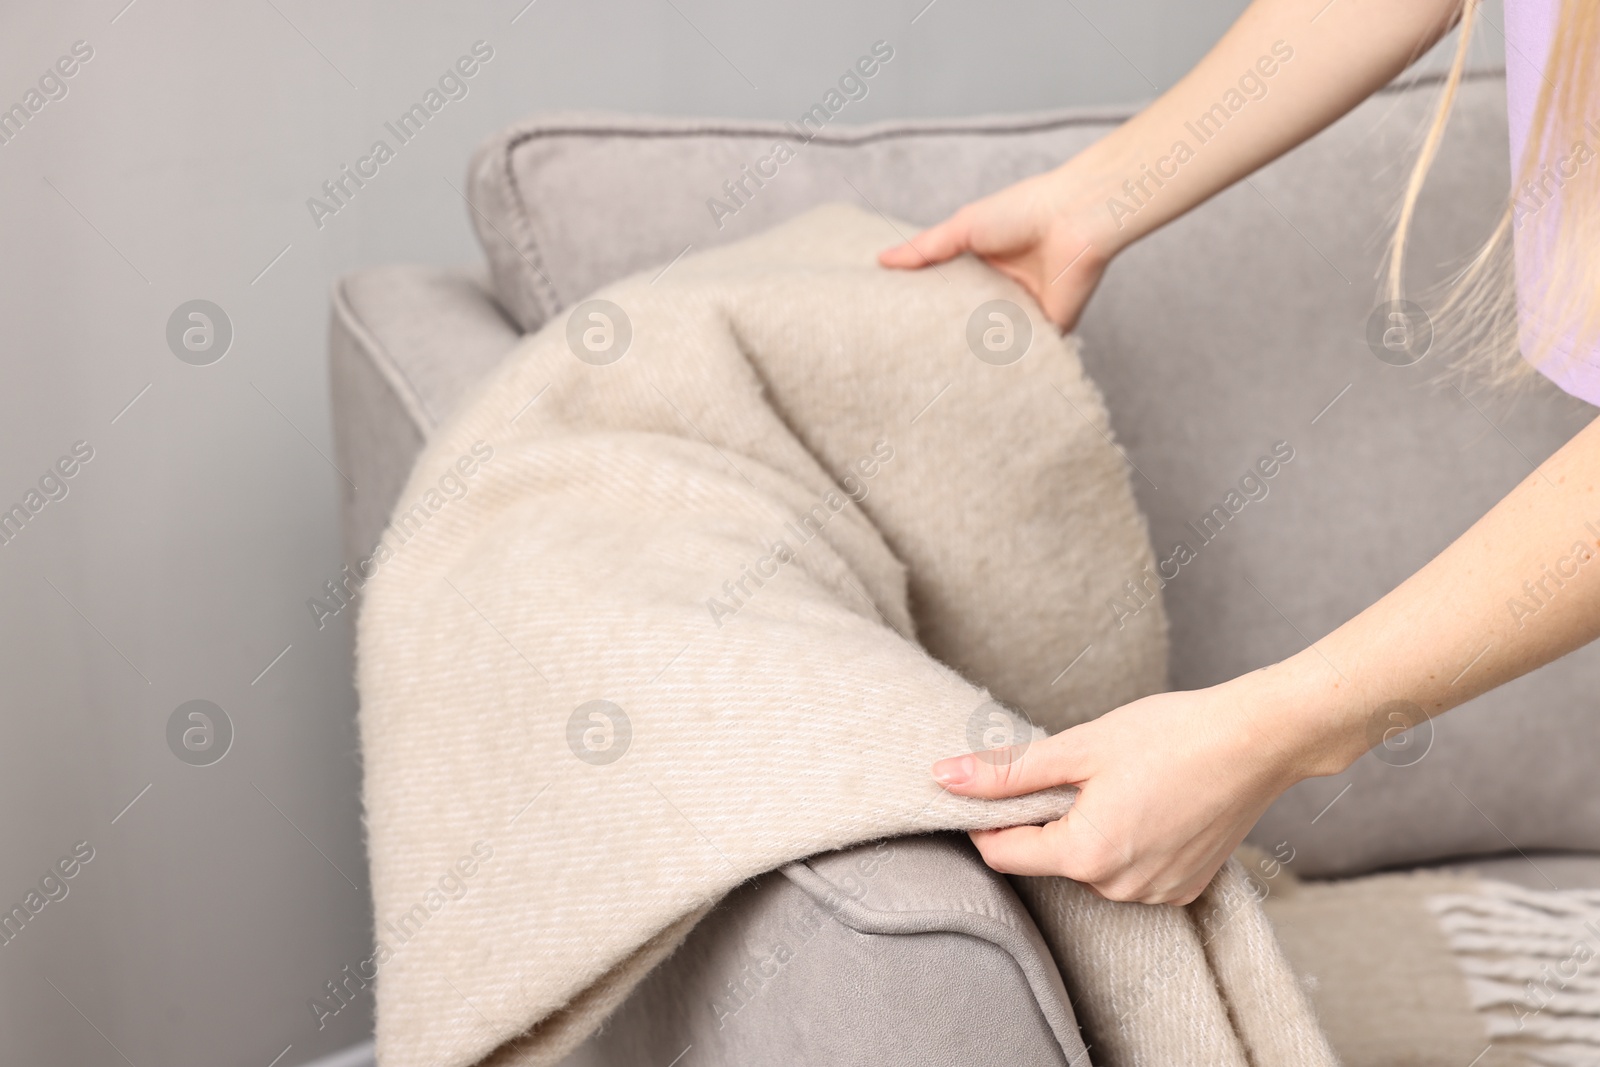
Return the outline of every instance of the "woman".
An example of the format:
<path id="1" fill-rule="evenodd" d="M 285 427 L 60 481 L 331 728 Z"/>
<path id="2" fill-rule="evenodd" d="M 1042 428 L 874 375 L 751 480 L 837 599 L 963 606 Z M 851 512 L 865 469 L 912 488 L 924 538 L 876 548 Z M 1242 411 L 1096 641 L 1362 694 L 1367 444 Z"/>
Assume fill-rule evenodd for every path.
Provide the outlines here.
<path id="1" fill-rule="evenodd" d="M 1006 873 L 1070 876 L 1110 899 L 1182 904 L 1194 899 L 1274 799 L 1301 779 L 1344 771 L 1366 750 L 1399 700 L 1434 716 L 1600 637 L 1600 565 L 1580 568 L 1540 610 L 1538 626 L 1520 626 L 1506 602 L 1555 558 L 1600 559 L 1600 428 L 1600 419 L 1583 430 L 1433 561 L 1367 610 L 1294 657 L 1209 689 L 1149 696 L 1029 747 L 1013 763 L 962 755 L 935 763 L 934 777 L 953 793 L 1002 798 L 1070 782 L 1082 790 L 1069 816 L 1047 825 L 973 833 L 987 864 Z M 1397 299 L 1407 225 L 1459 81 L 1477 0 L 1257 0 L 1191 73 L 1139 114 L 1061 167 L 980 200 L 880 258 L 885 267 L 915 268 L 971 251 L 1021 283 L 1056 324 L 1069 329 L 1117 251 L 1318 132 L 1395 76 L 1461 18 L 1461 42 L 1440 106 L 1408 186 L 1389 262 L 1389 296 Z M 1513 126 L 1514 195 L 1504 220 L 1445 304 L 1493 327 L 1495 270 L 1508 240 L 1514 245 L 1517 295 L 1501 347 L 1589 403 L 1600 404 L 1600 167 L 1593 150 L 1600 120 L 1600 0 L 1507 0 L 1508 108 Z M 1272 93 L 1128 212 L 1125 184 L 1169 152 L 1183 125 L 1281 41 L 1293 41 L 1293 62 L 1276 71 Z"/>

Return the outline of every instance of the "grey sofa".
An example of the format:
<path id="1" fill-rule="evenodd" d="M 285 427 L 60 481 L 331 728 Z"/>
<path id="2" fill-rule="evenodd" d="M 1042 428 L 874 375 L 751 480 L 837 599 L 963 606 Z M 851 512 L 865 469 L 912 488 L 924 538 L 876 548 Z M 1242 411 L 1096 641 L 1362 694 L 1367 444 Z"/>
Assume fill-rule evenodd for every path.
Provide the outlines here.
<path id="1" fill-rule="evenodd" d="M 1286 441 L 1294 456 L 1265 499 L 1253 500 L 1167 584 L 1175 688 L 1207 685 L 1296 651 L 1381 595 L 1441 548 L 1595 413 L 1539 384 L 1515 397 L 1473 395 L 1441 382 L 1438 354 L 1403 369 L 1377 359 L 1365 340 L 1383 231 L 1435 87 L 1426 83 L 1383 93 L 1317 139 L 1128 252 L 1112 269 L 1081 324 L 1089 370 L 1103 388 L 1160 556 L 1219 501 L 1259 457 Z M 373 546 L 422 442 L 517 341 L 604 282 L 752 232 L 826 199 L 855 199 L 887 215 L 930 223 L 967 200 L 1065 159 L 1126 115 L 1110 112 L 825 130 L 731 215 L 717 219 L 704 202 L 784 131 L 779 124 L 567 116 L 535 120 L 495 135 L 473 159 L 468 198 L 490 268 L 376 267 L 342 278 L 335 290 L 330 361 L 339 464 L 361 488 L 344 502 L 345 552 L 352 562 Z M 775 871 L 738 889 L 569 1061 L 575 1066 L 611 1064 L 1087 1062 L 1068 994 L 1024 907 L 961 837 L 941 836 L 864 846 Z M 1298 875 L 1336 878 L 1388 867 L 1453 862 L 1540 887 L 1532 856 L 1563 851 L 1562 888 L 1600 885 L 1600 797 L 1590 785 L 1600 754 L 1600 649 L 1591 648 L 1458 710 L 1415 738 L 1403 758 L 1366 758 L 1341 777 L 1302 783 L 1273 806 L 1251 839 L 1292 849 Z M 1487 232 L 1508 185 L 1502 84 L 1488 75 L 1469 80 L 1419 217 L 1413 252 L 1419 286 Z"/>

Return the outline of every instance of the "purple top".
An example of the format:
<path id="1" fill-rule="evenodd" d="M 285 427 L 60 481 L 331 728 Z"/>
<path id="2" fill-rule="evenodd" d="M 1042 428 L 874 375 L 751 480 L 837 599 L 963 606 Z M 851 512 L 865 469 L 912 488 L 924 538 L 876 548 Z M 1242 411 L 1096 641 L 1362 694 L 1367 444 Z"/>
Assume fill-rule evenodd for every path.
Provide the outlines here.
<path id="1" fill-rule="evenodd" d="M 1519 321 L 1525 343 L 1531 341 L 1529 318 L 1536 294 L 1541 293 L 1559 206 L 1555 203 L 1562 180 L 1572 178 L 1574 165 L 1569 146 L 1546 145 L 1540 162 L 1548 165 L 1548 172 L 1537 171 L 1527 186 L 1513 188 L 1513 240 Z M 1505 23 L 1507 100 L 1513 181 L 1520 175 L 1524 151 L 1553 38 L 1560 0 L 1505 0 Z M 1535 366 L 1566 393 L 1600 406 L 1600 346 L 1592 345 L 1577 353 L 1571 336 L 1553 344 Z"/>

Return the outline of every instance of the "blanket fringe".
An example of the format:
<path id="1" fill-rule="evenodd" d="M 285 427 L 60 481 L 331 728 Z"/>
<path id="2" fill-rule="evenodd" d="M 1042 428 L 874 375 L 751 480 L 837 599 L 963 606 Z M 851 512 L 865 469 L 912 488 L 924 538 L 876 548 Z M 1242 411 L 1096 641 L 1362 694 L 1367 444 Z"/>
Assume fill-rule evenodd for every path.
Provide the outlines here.
<path id="1" fill-rule="evenodd" d="M 1488 1038 L 1497 1046 L 1516 1051 L 1530 1062 L 1554 1067 L 1592 1067 L 1600 1062 L 1600 890 L 1533 890 L 1501 882 L 1483 881 L 1475 892 L 1433 895 L 1426 900 L 1464 977 L 1471 1005 L 1484 1019 Z"/>

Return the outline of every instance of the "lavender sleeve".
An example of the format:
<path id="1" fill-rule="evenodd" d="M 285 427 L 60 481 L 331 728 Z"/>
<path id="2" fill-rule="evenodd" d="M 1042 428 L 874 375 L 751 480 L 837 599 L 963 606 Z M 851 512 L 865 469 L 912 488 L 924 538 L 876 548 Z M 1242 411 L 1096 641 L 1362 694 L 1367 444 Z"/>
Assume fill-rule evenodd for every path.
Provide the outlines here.
<path id="1" fill-rule="evenodd" d="M 1524 153 L 1554 33 L 1560 0 L 1505 0 L 1506 82 L 1512 170 L 1513 238 L 1519 329 L 1527 352 L 1531 335 L 1531 309 L 1538 307 L 1547 282 L 1546 276 L 1559 207 L 1561 185 L 1575 175 L 1577 167 L 1593 160 L 1594 151 L 1586 142 L 1581 146 L 1551 145 L 1544 151 L 1533 174 L 1520 182 Z M 1600 346 L 1592 343 L 1581 346 L 1570 336 L 1558 340 L 1534 366 L 1563 390 L 1592 404 L 1600 405 Z"/>

